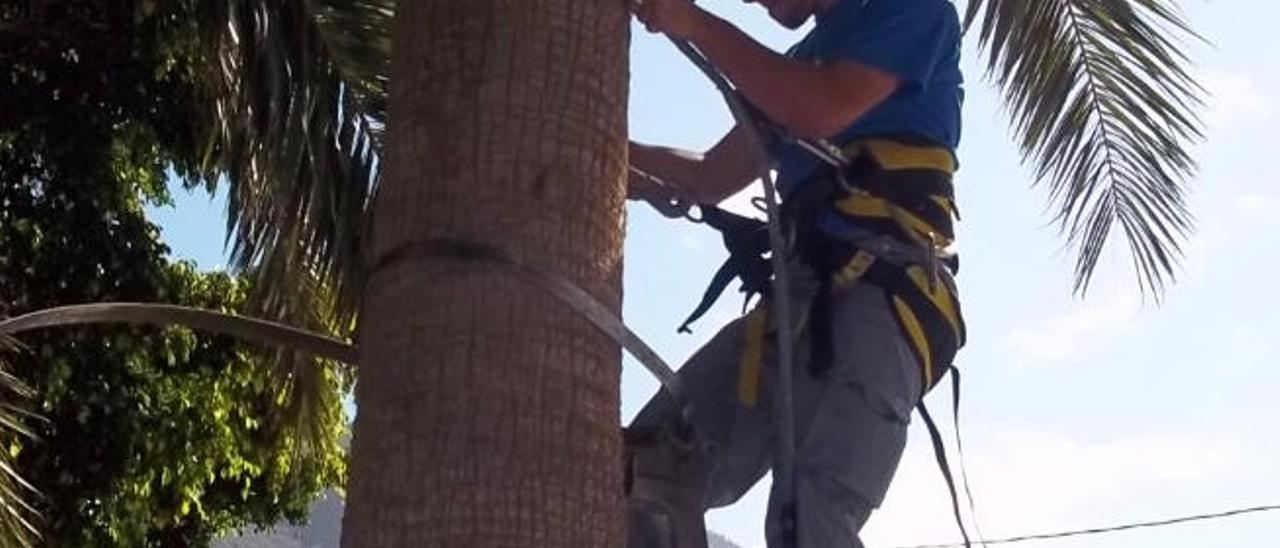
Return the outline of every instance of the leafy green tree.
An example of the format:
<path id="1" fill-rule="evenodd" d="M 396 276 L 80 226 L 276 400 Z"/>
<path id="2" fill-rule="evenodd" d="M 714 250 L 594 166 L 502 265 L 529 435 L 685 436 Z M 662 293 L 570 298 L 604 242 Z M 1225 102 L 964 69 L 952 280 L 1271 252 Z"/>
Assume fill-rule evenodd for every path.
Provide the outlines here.
<path id="1" fill-rule="evenodd" d="M 5 500 L 28 499 L 31 509 L 14 506 L 0 517 L 4 546 L 34 538 L 23 520 L 36 525 L 49 546 L 200 546 L 231 528 L 303 519 L 309 502 L 324 488 L 340 485 L 345 468 L 339 441 L 345 427 L 340 399 L 350 377 L 334 365 L 273 356 L 234 340 L 177 329 L 96 327 L 42 332 L 22 337 L 23 348 L 3 355 L 9 373 L 30 388 L 30 403 L 42 419 L 9 414 L 3 441 L 12 465 L 5 470 L 26 479 L 40 495 L 32 498 L 11 482 Z M 168 302 L 232 312 L 249 310 L 252 284 L 241 276 L 197 273 L 190 264 L 169 262 L 155 226 L 146 221 L 142 205 L 167 203 L 166 180 L 175 169 L 193 185 L 211 182 L 214 171 L 201 165 L 199 113 L 203 113 L 201 70 L 189 37 L 165 27 L 171 20 L 139 4 L 130 10 L 115 2 L 28 3 L 22 12 L 0 11 L 7 19 L 41 23 L 1 27 L 0 76 L 6 87 L 0 98 L 0 315 L 13 315 L 57 305 L 98 301 Z"/>

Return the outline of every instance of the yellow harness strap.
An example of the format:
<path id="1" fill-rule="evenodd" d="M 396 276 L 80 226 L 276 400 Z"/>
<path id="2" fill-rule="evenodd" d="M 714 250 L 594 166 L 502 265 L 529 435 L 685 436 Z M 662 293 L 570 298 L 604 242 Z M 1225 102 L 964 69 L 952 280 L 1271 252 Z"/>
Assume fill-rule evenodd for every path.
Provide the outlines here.
<path id="1" fill-rule="evenodd" d="M 884 196 L 856 188 L 835 200 L 835 209 L 855 223 L 865 226 L 896 227 L 907 237 L 930 252 L 939 252 L 953 242 L 952 220 L 955 215 L 954 201 L 950 194 L 950 177 L 957 167 L 953 155 L 945 148 L 913 146 L 883 139 L 866 139 L 846 146 L 846 153 L 853 157 L 860 154 L 870 156 L 880 171 L 871 177 L 888 177 L 877 182 L 883 187 L 912 189 L 911 185 L 929 185 L 915 188 L 929 198 L 921 203 L 918 198 L 910 210 Z M 940 284 L 927 267 L 912 264 L 900 270 L 896 267 L 887 275 L 886 265 L 879 265 L 872 281 L 884 282 L 900 326 L 919 362 L 926 392 L 937 382 L 966 336 L 955 287 L 949 282 Z M 876 257 L 864 250 L 857 250 L 842 267 L 831 275 L 836 287 L 858 283 L 877 262 Z"/>
<path id="2" fill-rule="evenodd" d="M 835 202 L 837 210 L 848 216 L 891 220 L 900 225 L 908 235 L 915 235 L 927 242 L 929 234 L 933 234 L 940 247 L 947 247 L 952 243 L 952 239 L 943 228 L 937 227 L 917 215 L 882 198 L 863 191 L 854 191 Z M 941 200 L 948 204 L 942 208 L 948 212 L 952 209 L 947 198 L 932 196 L 930 198 L 937 203 Z"/>
<path id="3" fill-rule="evenodd" d="M 850 286 L 858 282 L 875 263 L 876 257 L 870 253 L 864 250 L 858 250 L 852 258 L 839 270 L 833 274 L 833 284 L 837 287 L 841 287 Z"/>
<path id="4" fill-rule="evenodd" d="M 903 329 L 911 342 L 921 362 L 923 378 L 927 389 L 933 382 L 933 353 L 926 330 L 912 308 L 900 297 L 895 295 L 891 298 Z"/>
<path id="5" fill-rule="evenodd" d="M 880 167 L 886 170 L 919 169 L 928 169 L 952 173 L 956 172 L 956 162 L 951 152 L 941 147 L 909 145 L 886 139 L 872 138 L 856 141 L 845 148 L 846 153 L 855 152 L 867 153 L 874 157 Z"/>
<path id="6" fill-rule="evenodd" d="M 757 307 L 747 316 L 744 337 L 744 346 L 740 361 L 740 367 L 738 385 L 738 394 L 739 402 L 745 407 L 753 409 L 758 405 L 760 386 L 761 367 L 763 359 L 764 341 L 768 320 L 767 307 L 763 305 Z"/>
<path id="7" fill-rule="evenodd" d="M 955 204 L 950 194 L 949 177 L 957 168 L 953 155 L 945 148 L 915 146 L 884 139 L 863 139 L 845 148 L 848 156 L 869 155 L 880 171 L 893 178 L 884 182 L 894 188 L 914 189 L 929 198 L 909 209 L 893 202 L 890 198 L 855 188 L 834 202 L 835 209 L 854 222 L 868 226 L 895 227 L 916 243 L 936 251 L 949 246 L 954 238 L 950 221 L 955 215 Z M 830 274 L 833 290 L 854 285 L 868 278 L 882 284 L 887 278 L 895 281 L 886 285 L 899 325 L 920 362 L 925 389 L 933 387 L 964 338 L 964 327 L 954 286 L 949 283 L 936 283 L 929 270 L 919 265 L 911 265 L 902 270 L 881 261 L 872 253 L 859 249 L 839 268 Z M 746 320 L 737 391 L 740 404 L 752 410 L 758 406 L 765 340 L 771 324 L 767 304 L 763 303 L 750 312 Z M 897 273 L 887 277 L 886 271 Z"/>
<path id="8" fill-rule="evenodd" d="M 958 333 L 962 330 L 960 313 L 954 297 L 946 284 L 933 284 L 925 268 L 918 265 L 913 265 L 906 268 L 906 273 L 917 290 L 926 297 L 947 322 L 952 330 Z"/>

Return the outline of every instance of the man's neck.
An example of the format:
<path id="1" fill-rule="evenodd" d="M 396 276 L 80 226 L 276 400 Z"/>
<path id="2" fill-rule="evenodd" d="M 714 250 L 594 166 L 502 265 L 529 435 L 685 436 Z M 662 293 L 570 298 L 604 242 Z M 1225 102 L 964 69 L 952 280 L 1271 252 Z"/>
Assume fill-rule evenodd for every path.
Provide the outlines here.
<path id="1" fill-rule="evenodd" d="M 816 5 L 815 8 L 815 13 L 820 14 L 824 13 L 844 0 L 815 0 Z"/>

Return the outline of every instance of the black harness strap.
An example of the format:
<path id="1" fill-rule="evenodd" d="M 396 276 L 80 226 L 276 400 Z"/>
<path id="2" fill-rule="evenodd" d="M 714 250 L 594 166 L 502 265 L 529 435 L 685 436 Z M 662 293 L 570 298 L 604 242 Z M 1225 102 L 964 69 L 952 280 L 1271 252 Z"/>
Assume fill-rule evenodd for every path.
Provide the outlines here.
<path id="1" fill-rule="evenodd" d="M 947 485 L 950 495 L 955 519 L 961 533 L 966 548 L 971 548 L 971 542 L 962 518 L 956 486 L 947 458 L 944 443 L 936 425 L 922 400 L 917 406 L 917 410 L 925 423 L 929 433 L 934 451 L 936 461 Z M 956 387 L 954 391 L 958 392 L 958 377 L 953 377 L 953 382 Z"/>
<path id="2" fill-rule="evenodd" d="M 981 544 L 987 546 L 978 519 L 976 507 L 967 474 L 964 452 L 959 426 L 960 386 L 961 381 L 959 368 L 952 365 L 948 369 L 952 377 L 952 402 L 953 420 L 957 450 L 963 486 L 971 514 L 972 521 Z"/>

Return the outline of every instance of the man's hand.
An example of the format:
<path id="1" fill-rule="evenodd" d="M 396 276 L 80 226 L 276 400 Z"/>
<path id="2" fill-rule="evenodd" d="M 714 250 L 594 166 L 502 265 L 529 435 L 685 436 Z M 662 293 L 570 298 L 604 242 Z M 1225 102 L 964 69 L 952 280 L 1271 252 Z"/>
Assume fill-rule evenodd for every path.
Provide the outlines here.
<path id="1" fill-rule="evenodd" d="M 689 40 L 700 24 L 706 13 L 690 0 L 627 0 L 631 10 L 650 32 L 666 34 L 672 38 L 680 40 Z"/>

